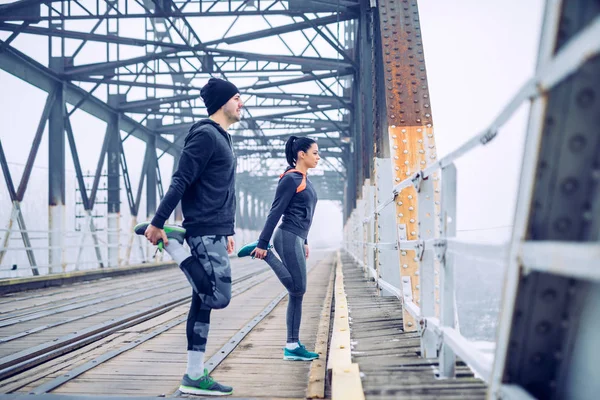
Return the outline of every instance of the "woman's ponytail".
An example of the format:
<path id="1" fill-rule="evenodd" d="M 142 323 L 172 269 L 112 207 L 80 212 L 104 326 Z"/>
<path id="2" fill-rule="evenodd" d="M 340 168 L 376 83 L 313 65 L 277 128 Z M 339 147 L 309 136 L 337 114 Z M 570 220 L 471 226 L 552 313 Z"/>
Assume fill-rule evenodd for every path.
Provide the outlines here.
<path id="1" fill-rule="evenodd" d="M 285 148 L 285 153 L 287 161 L 290 167 L 294 167 L 295 165 L 296 157 L 296 153 L 298 152 L 294 152 L 294 142 L 299 138 L 296 136 L 291 135 L 293 136 L 290 136 L 286 143 Z"/>

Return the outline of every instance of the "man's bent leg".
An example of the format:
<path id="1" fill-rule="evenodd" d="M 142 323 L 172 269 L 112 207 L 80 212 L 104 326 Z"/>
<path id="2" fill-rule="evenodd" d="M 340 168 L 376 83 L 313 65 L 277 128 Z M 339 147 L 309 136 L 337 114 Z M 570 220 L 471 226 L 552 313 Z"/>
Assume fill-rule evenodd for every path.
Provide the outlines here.
<path id="1" fill-rule="evenodd" d="M 182 227 L 174 225 L 165 225 L 164 230 L 169 240 L 168 245 L 163 248 L 179 266 L 182 271 L 195 292 L 209 295 L 213 294 L 212 285 L 208 276 L 197 260 L 182 246 L 185 239 L 186 230 Z M 143 236 L 150 223 L 144 222 L 134 226 L 135 233 Z"/>
<path id="2" fill-rule="evenodd" d="M 226 307 L 229 303 L 231 299 L 231 287 L 232 283 L 231 276 L 231 269 L 229 257 L 227 253 L 227 246 L 226 237 L 221 235 L 206 235 L 208 236 L 189 237 L 188 240 L 193 256 L 197 259 L 210 278 L 213 286 L 213 291 L 212 295 L 200 294 L 203 303 L 207 306 L 213 309 L 221 309 Z"/>

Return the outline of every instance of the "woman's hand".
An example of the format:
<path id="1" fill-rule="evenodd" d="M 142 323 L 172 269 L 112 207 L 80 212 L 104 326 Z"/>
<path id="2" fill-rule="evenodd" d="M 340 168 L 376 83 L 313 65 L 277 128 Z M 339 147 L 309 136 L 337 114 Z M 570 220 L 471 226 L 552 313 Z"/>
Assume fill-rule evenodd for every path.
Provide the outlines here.
<path id="1" fill-rule="evenodd" d="M 308 260 L 309 256 L 309 247 L 306 243 L 304 246 L 305 252 L 305 256 Z"/>
<path id="2" fill-rule="evenodd" d="M 265 258 L 267 254 L 267 250 L 263 249 L 261 249 L 257 247 L 249 254 L 259 259 L 263 259 Z"/>

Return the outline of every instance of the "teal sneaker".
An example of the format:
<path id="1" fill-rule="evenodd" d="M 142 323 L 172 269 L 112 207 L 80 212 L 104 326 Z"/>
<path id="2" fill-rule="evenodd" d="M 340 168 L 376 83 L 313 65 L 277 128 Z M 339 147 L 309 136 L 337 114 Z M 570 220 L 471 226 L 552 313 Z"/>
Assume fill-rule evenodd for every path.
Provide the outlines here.
<path id="1" fill-rule="evenodd" d="M 284 355 L 283 360 L 299 361 L 311 361 L 319 358 L 319 355 L 320 354 L 308 351 L 304 345 L 298 342 L 299 346 L 295 349 L 291 350 L 284 348 Z"/>
<path id="2" fill-rule="evenodd" d="M 246 244 L 238 251 L 237 255 L 238 257 L 242 257 L 249 256 L 252 252 L 257 246 L 259 241 L 255 241 L 250 243 Z M 272 245 L 268 245 L 268 249 L 272 248 Z"/>
<path id="3" fill-rule="evenodd" d="M 219 383 L 209 376 L 207 368 L 206 370 L 205 368 L 203 376 L 195 380 L 191 378 L 185 373 L 178 391 L 185 394 L 216 396 L 222 396 L 231 395 L 233 392 L 233 388 Z"/>
<path id="4" fill-rule="evenodd" d="M 183 245 L 184 243 L 186 231 L 183 227 L 175 225 L 164 225 L 163 228 L 166 234 L 168 239 L 173 239 L 177 241 Z M 144 235 L 147 228 L 150 224 L 148 221 L 137 224 L 134 228 L 134 232 L 139 235 Z M 164 246 L 161 239 L 158 244 L 158 249 L 162 251 Z"/>

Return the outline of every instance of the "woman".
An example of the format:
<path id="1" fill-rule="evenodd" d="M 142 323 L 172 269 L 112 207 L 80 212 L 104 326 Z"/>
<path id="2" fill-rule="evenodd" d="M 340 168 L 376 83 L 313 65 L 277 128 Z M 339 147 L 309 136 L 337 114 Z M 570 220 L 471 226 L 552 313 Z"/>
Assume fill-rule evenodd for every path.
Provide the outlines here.
<path id="1" fill-rule="evenodd" d="M 289 166 L 281 176 L 270 212 L 258 241 L 244 246 L 238 253 L 240 257 L 251 255 L 267 262 L 288 291 L 289 297 L 286 320 L 287 324 L 287 340 L 283 359 L 309 361 L 320 357 L 317 353 L 307 351 L 299 339 L 303 295 L 306 290 L 306 259 L 309 255 L 307 239 L 317 201 L 317 194 L 307 176 L 308 169 L 315 168 L 320 160 L 317 143 L 311 138 L 291 136 L 286 143 L 285 152 Z M 271 252 L 268 244 L 273 234 L 273 246 L 280 258 Z M 275 230 L 276 225 L 283 214 L 282 224 Z"/>

